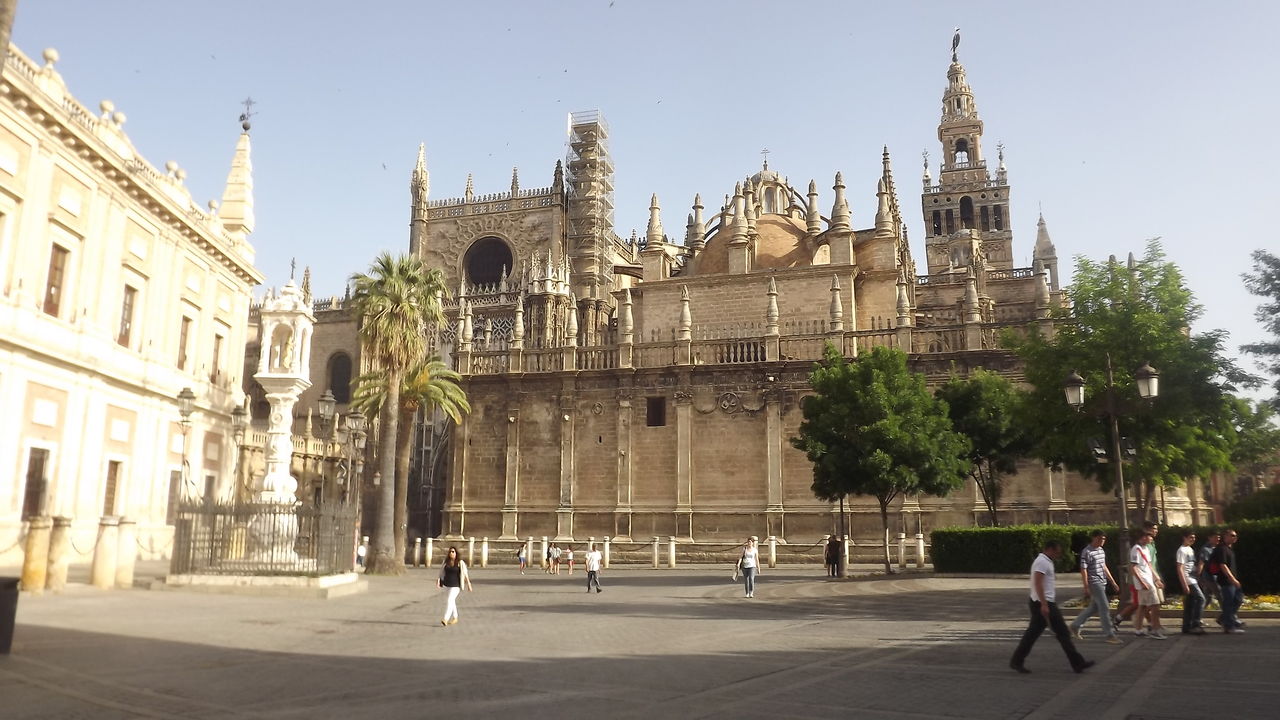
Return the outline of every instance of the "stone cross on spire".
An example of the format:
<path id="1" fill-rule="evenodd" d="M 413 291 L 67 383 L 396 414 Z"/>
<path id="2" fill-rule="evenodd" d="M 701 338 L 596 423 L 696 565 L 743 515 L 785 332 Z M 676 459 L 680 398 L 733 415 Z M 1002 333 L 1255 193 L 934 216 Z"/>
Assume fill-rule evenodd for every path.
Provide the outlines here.
<path id="1" fill-rule="evenodd" d="M 763 169 L 768 171 L 768 156 L 771 152 L 768 148 L 764 148 L 759 152 L 763 157 Z"/>

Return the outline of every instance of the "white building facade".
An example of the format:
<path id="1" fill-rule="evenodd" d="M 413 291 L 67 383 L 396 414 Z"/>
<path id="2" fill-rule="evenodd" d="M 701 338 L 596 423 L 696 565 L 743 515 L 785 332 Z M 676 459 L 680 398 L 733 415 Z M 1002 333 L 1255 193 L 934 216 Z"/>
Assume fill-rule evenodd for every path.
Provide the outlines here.
<path id="1" fill-rule="evenodd" d="M 102 517 L 119 517 L 135 523 L 139 559 L 167 558 L 172 540 L 171 512 L 181 495 L 229 497 L 235 493 L 237 453 L 230 412 L 242 403 L 242 365 L 252 288 L 262 281 L 247 237 L 253 230 L 252 183 L 247 122 L 237 144 L 222 203 L 198 207 L 183 184 L 185 173 L 172 161 L 160 172 L 138 154 L 123 131 L 125 116 L 104 100 L 95 114 L 72 97 L 54 67 L 58 53 L 48 49 L 40 66 L 12 47 L 0 85 L 0 396 L 7 400 L 0 416 L 0 565 L 19 565 L 30 517 L 69 518 L 71 563 L 90 559 Z M 195 409 L 184 424 L 176 398 L 185 387 L 195 394 Z"/>

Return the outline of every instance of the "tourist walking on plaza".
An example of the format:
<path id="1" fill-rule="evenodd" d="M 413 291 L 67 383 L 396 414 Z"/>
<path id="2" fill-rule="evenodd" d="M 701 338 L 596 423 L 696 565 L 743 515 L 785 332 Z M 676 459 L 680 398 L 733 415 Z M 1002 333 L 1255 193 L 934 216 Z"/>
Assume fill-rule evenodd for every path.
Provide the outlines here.
<path id="1" fill-rule="evenodd" d="M 1209 531 L 1206 541 L 1198 551 L 1197 556 L 1199 563 L 1197 570 L 1199 584 L 1206 601 L 1206 606 L 1215 601 L 1220 611 L 1222 606 L 1220 590 L 1215 575 L 1209 571 L 1210 560 L 1214 551 L 1219 544 L 1221 535 L 1217 528 Z"/>
<path id="2" fill-rule="evenodd" d="M 1075 672 L 1080 673 L 1094 665 L 1093 661 L 1085 660 L 1073 645 L 1070 632 L 1056 604 L 1055 575 L 1054 563 L 1061 555 L 1061 544 L 1055 540 L 1049 540 L 1044 543 L 1043 550 L 1031 564 L 1029 596 L 1030 622 L 1009 663 L 1010 667 L 1020 673 L 1029 673 L 1025 661 L 1037 639 L 1047 626 L 1052 629 Z"/>
<path id="3" fill-rule="evenodd" d="M 842 549 L 841 544 L 841 537 L 838 535 L 832 535 L 827 542 L 824 549 L 824 559 L 828 572 L 828 577 L 838 577 L 839 571 L 839 560 Z"/>
<path id="4" fill-rule="evenodd" d="M 602 568 L 602 552 L 598 549 L 593 548 L 587 552 L 585 559 L 585 565 L 587 577 L 587 593 L 591 591 L 593 584 L 597 593 L 602 592 L 598 575 Z"/>
<path id="5" fill-rule="evenodd" d="M 1198 564 L 1195 551 L 1192 547 L 1196 539 L 1194 532 L 1187 530 L 1182 533 L 1183 544 L 1178 549 L 1176 555 L 1177 571 L 1184 597 L 1181 632 L 1185 634 L 1203 634 L 1202 612 L 1205 604 L 1205 598 L 1198 584 L 1196 569 Z"/>
<path id="6" fill-rule="evenodd" d="M 1163 633 L 1158 611 L 1163 601 L 1163 584 L 1155 570 L 1151 550 L 1153 538 L 1149 532 L 1143 532 L 1139 537 L 1137 542 L 1130 551 L 1130 569 L 1134 585 L 1137 589 L 1138 599 L 1138 609 L 1135 615 L 1135 635 L 1148 637 L 1158 640 L 1164 640 L 1168 637 Z M 1150 625 L 1150 631 L 1144 630 L 1142 626 L 1144 619 Z"/>
<path id="7" fill-rule="evenodd" d="M 460 557 L 456 547 L 451 546 L 448 550 L 437 581 L 437 587 L 446 589 L 446 607 L 441 626 L 454 624 L 458 623 L 457 598 L 464 584 L 469 593 L 473 589 L 467 570 L 467 565 Z"/>
<path id="8" fill-rule="evenodd" d="M 1221 592 L 1222 615 L 1221 622 L 1225 632 L 1233 634 L 1243 633 L 1243 623 L 1239 621 L 1237 613 L 1243 601 L 1242 586 L 1239 579 L 1233 547 L 1239 538 L 1235 529 L 1229 529 L 1222 535 L 1222 541 L 1213 552 L 1210 561 L 1210 567 L 1216 575 L 1217 582 Z"/>
<path id="9" fill-rule="evenodd" d="M 744 578 L 745 592 L 745 597 L 750 598 L 754 597 L 755 581 L 759 566 L 759 556 L 756 536 L 752 536 L 747 539 L 746 545 L 738 561 L 737 566 Z"/>
<path id="10" fill-rule="evenodd" d="M 1155 541 L 1159 533 L 1159 527 L 1157 523 L 1149 521 L 1143 524 L 1142 530 L 1134 532 L 1130 537 L 1131 553 L 1132 557 L 1132 546 L 1137 544 L 1139 536 L 1144 532 L 1152 536 L 1148 551 L 1151 567 L 1158 567 Z M 1137 611 L 1139 606 L 1137 588 L 1136 584 L 1130 583 L 1130 595 L 1128 604 L 1121 607 L 1123 600 L 1117 602 L 1119 609 L 1116 615 L 1112 617 L 1112 625 L 1118 629 L 1121 623 L 1130 618 L 1131 615 Z M 1135 631 L 1142 628 L 1142 618 L 1135 622 Z M 1163 602 L 1163 594 L 1161 590 L 1161 602 Z"/>
<path id="11" fill-rule="evenodd" d="M 560 548 L 554 543 L 551 546 L 549 551 L 550 555 L 550 573 L 557 575 L 560 573 L 560 563 L 562 552 Z"/>
<path id="12" fill-rule="evenodd" d="M 527 563 L 526 548 L 524 544 L 521 544 L 517 551 L 517 557 L 519 569 L 521 574 L 525 574 Z"/>
<path id="13" fill-rule="evenodd" d="M 1096 614 L 1102 627 L 1106 642 L 1110 644 L 1122 644 L 1117 635 L 1110 621 L 1110 613 L 1107 592 L 1108 585 L 1119 590 L 1118 585 L 1107 566 L 1103 547 L 1107 538 L 1103 530 L 1094 530 L 1091 535 L 1091 543 L 1080 552 L 1080 569 L 1086 595 L 1089 599 L 1089 603 L 1071 624 L 1071 633 L 1073 638 L 1082 639 L 1080 630 L 1090 617 Z"/>
<path id="14" fill-rule="evenodd" d="M 564 551 L 564 560 L 567 566 L 568 571 L 567 574 L 571 576 L 574 568 L 574 554 L 571 545 L 567 545 Z"/>

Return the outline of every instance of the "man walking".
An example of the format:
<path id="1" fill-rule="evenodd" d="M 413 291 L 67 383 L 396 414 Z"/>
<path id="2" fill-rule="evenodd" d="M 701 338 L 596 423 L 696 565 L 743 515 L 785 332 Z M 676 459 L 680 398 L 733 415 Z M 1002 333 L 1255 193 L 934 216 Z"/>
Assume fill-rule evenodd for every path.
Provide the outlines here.
<path id="1" fill-rule="evenodd" d="M 1130 569 L 1132 576 L 1132 583 L 1137 592 L 1138 607 L 1135 616 L 1135 635 L 1158 640 L 1166 640 L 1168 636 L 1163 633 L 1158 614 L 1162 598 L 1160 592 L 1161 582 L 1154 568 L 1150 552 L 1153 537 L 1150 533 L 1144 532 L 1130 551 Z M 1150 632 L 1141 628 L 1144 620 L 1150 624 Z"/>
<path id="2" fill-rule="evenodd" d="M 1183 545 L 1178 548 L 1176 556 L 1177 571 L 1184 597 L 1181 633 L 1186 634 L 1204 634 L 1203 624 L 1201 620 L 1205 599 L 1197 582 L 1196 571 L 1197 565 L 1196 554 L 1192 546 L 1197 538 L 1193 531 L 1185 530 L 1182 534 Z"/>
<path id="3" fill-rule="evenodd" d="M 1069 630 L 1056 604 L 1055 577 L 1054 563 L 1061 555 L 1061 544 L 1055 540 L 1047 540 L 1044 545 L 1043 550 L 1032 563 L 1030 574 L 1030 597 L 1028 606 L 1030 611 L 1030 623 L 1010 661 L 1010 667 L 1020 673 L 1031 673 L 1024 663 L 1034 644 L 1046 627 L 1051 627 L 1074 671 L 1080 673 L 1094 665 L 1093 661 L 1085 660 L 1073 645 Z"/>
<path id="4" fill-rule="evenodd" d="M 587 593 L 591 591 L 593 584 L 597 593 L 602 592 L 597 574 L 601 571 L 602 563 L 602 552 L 598 549 L 593 548 L 587 552 L 585 559 L 585 564 L 587 576 Z"/>
<path id="5" fill-rule="evenodd" d="M 1237 616 L 1238 611 L 1243 601 L 1242 586 L 1237 574 L 1236 559 L 1233 548 L 1238 539 L 1238 532 L 1233 529 L 1229 529 L 1223 534 L 1222 541 L 1213 552 L 1210 561 L 1210 566 L 1215 572 L 1222 598 L 1222 625 L 1226 633 L 1237 634 L 1245 632 Z"/>
<path id="6" fill-rule="evenodd" d="M 1198 565 L 1197 572 L 1199 584 L 1206 601 L 1205 606 L 1208 607 L 1211 602 L 1216 602 L 1220 611 L 1222 606 L 1220 591 L 1214 574 L 1209 571 L 1209 567 L 1212 554 L 1220 542 L 1221 533 L 1216 529 L 1209 531 L 1206 541 L 1197 552 Z"/>
<path id="7" fill-rule="evenodd" d="M 1106 534 L 1101 530 L 1094 530 L 1091 535 L 1091 543 L 1080 552 L 1080 570 L 1086 594 L 1089 598 L 1089 603 L 1071 624 L 1072 638 L 1081 639 L 1080 629 L 1092 615 L 1097 614 L 1107 643 L 1117 645 L 1122 644 L 1111 623 L 1106 589 L 1109 585 L 1118 591 L 1118 585 L 1107 566 L 1103 547 L 1106 541 Z"/>

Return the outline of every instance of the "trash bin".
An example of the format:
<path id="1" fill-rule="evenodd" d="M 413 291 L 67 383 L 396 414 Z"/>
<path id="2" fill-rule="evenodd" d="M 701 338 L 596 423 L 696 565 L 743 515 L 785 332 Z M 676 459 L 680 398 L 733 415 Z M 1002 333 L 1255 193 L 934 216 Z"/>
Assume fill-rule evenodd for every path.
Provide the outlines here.
<path id="1" fill-rule="evenodd" d="M 0 577 L 0 654 L 9 654 L 15 629 L 16 611 L 19 593 L 19 586 L 20 578 L 14 577 Z"/>

